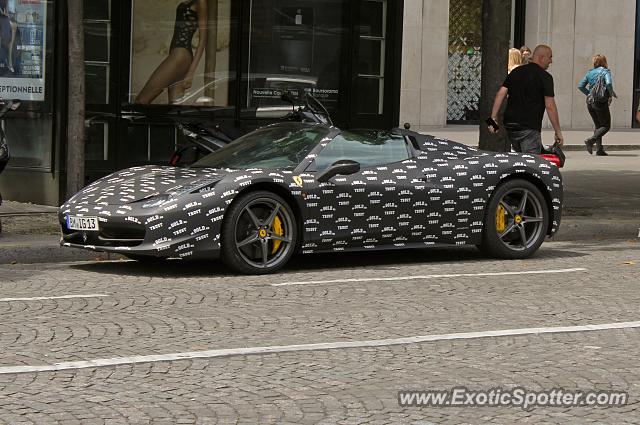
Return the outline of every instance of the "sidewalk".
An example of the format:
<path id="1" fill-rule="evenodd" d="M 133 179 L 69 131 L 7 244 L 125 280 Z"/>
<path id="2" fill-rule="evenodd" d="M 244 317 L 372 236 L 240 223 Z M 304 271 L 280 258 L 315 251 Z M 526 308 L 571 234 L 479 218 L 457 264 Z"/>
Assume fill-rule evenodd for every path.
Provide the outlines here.
<path id="1" fill-rule="evenodd" d="M 590 156 L 585 152 L 567 151 L 567 164 L 562 170 L 565 188 L 562 222 L 558 234 L 554 236 L 553 241 L 592 241 L 604 239 L 640 240 L 640 151 L 629 150 L 625 152 L 613 152 L 607 157 Z M 111 255 L 75 249 L 61 248 L 59 244 L 59 228 L 57 220 L 57 207 L 28 204 L 4 201 L 0 208 L 0 219 L 3 225 L 3 231 L 0 235 L 0 264 L 53 262 L 120 259 L 121 255 Z M 633 147 L 640 150 L 640 143 L 635 143 Z M 447 137 L 451 137 L 452 132 L 447 130 Z M 468 135 L 472 132 L 465 130 Z"/>
<path id="2" fill-rule="evenodd" d="M 2 233 L 0 233 L 0 264 L 25 263 L 35 263 L 110 259 L 108 255 L 73 249 L 64 249 L 59 246 L 60 233 L 57 217 L 58 208 L 54 206 L 47 206 L 9 201 L 4 200 L 0 208 L 0 221 L 2 225 Z"/>
<path id="3" fill-rule="evenodd" d="M 452 125 L 445 127 L 412 127 L 412 130 L 459 142 L 468 145 L 477 147 L 479 138 L 479 125 Z M 606 150 L 616 151 L 619 150 L 640 150 L 640 129 L 612 129 L 604 138 L 604 145 Z M 586 129 L 582 130 L 563 130 L 563 135 L 565 139 L 563 150 L 568 151 L 581 150 L 585 150 L 584 141 L 588 138 L 593 135 L 593 130 Z M 554 140 L 554 134 L 553 130 L 543 128 L 542 132 L 543 144 L 548 145 L 552 144 Z"/>

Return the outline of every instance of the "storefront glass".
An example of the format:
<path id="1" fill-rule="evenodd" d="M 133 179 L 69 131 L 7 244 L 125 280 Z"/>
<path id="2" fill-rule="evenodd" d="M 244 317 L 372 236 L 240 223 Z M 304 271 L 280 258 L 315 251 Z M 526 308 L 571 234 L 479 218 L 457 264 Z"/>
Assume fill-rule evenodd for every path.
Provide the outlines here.
<path id="1" fill-rule="evenodd" d="M 49 169 L 51 165 L 53 137 L 51 112 L 53 105 L 51 85 L 52 80 L 53 26 L 53 2 L 44 0 L 0 0 L 0 97 L 23 100 L 19 110 L 7 116 L 5 126 L 11 154 L 10 167 L 25 167 Z"/>
<path id="2" fill-rule="evenodd" d="M 248 41 L 248 55 L 247 62 L 242 74 L 242 102 L 245 113 L 251 114 L 257 111 L 260 116 L 260 110 L 279 106 L 286 108 L 288 104 L 280 100 L 281 96 L 285 91 L 298 98 L 305 93 L 312 93 L 331 111 L 339 108 L 342 94 L 340 85 L 341 71 L 346 65 L 342 62 L 343 48 L 348 32 L 345 22 L 347 0 L 314 1 L 310 0 L 252 0 L 250 6 Z"/>
<path id="3" fill-rule="evenodd" d="M 357 84 L 357 95 L 356 111 L 360 114 L 384 114 L 386 53 L 387 0 L 362 0 L 360 7 L 360 15 L 359 38 L 357 71 L 358 75 Z"/>
<path id="4" fill-rule="evenodd" d="M 0 96 L 7 98 L 36 101 L 45 101 L 45 81 L 47 34 L 46 28 L 47 18 L 47 1 L 39 1 L 0 0 L 0 73 L 2 80 L 0 87 Z"/>
<path id="5" fill-rule="evenodd" d="M 634 81 L 633 88 L 634 86 L 632 115 L 631 119 L 632 121 L 632 127 L 636 128 L 640 127 L 640 123 L 635 118 L 635 114 L 640 104 L 640 0 L 637 0 L 636 5 L 636 17 L 635 40 L 635 48 Z"/>
<path id="6" fill-rule="evenodd" d="M 110 62 L 111 56 L 111 36 L 112 32 L 111 21 L 111 0 L 84 0 L 85 55 L 86 103 L 90 105 L 108 104 L 110 100 L 110 94 L 111 66 Z"/>
<path id="7" fill-rule="evenodd" d="M 173 0 L 133 0 L 131 15 L 131 54 L 129 103 L 134 104 L 209 106 L 229 107 L 234 105 L 229 91 L 235 77 L 234 67 L 231 57 L 231 41 L 234 33 L 231 16 L 231 0 L 188 0 L 180 2 Z"/>
<path id="8" fill-rule="evenodd" d="M 291 106 L 280 98 L 285 91 L 301 98 L 304 93 L 313 93 L 329 110 L 335 123 L 343 127 L 353 126 L 355 117 L 358 126 L 384 126 L 394 108 L 389 107 L 394 78 L 389 72 L 390 57 L 388 52 L 399 51 L 390 35 L 389 16 L 402 15 L 395 3 L 384 0 L 126 0 L 85 0 L 85 14 L 87 94 L 87 113 L 91 121 L 87 128 L 86 150 L 88 169 L 98 175 L 113 169 L 142 164 L 167 162 L 176 147 L 184 141 L 175 124 L 184 120 L 213 122 L 240 134 L 269 123 L 290 111 Z"/>
<path id="9" fill-rule="evenodd" d="M 482 0 L 450 0 L 449 25 L 448 74 L 447 122 L 451 124 L 477 124 L 479 119 L 479 102 L 481 90 L 482 34 Z"/>

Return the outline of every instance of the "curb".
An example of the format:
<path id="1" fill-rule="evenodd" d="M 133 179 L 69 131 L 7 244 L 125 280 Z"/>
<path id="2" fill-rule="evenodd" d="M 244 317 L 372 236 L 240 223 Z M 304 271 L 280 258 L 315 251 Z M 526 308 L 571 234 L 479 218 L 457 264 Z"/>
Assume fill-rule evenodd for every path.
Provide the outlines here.
<path id="1" fill-rule="evenodd" d="M 87 251 L 81 249 L 60 247 L 58 235 L 34 235 L 24 236 L 0 235 L 0 265 L 20 264 L 55 263 L 82 261 L 102 261 L 117 260 L 125 258 L 121 255 Z M 640 217 L 636 219 L 626 218 L 621 219 L 591 218 L 569 216 L 563 218 L 559 232 L 548 240 L 556 242 L 613 240 L 640 240 Z"/>
<path id="2" fill-rule="evenodd" d="M 640 150 L 640 145 L 606 145 L 605 143 L 604 147 L 606 151 L 631 151 Z M 571 144 L 566 144 L 561 147 L 564 152 L 573 151 L 586 151 L 585 145 Z M 476 149 L 480 149 L 478 145 L 468 145 Z"/>
<path id="3" fill-rule="evenodd" d="M 615 219 L 610 219 L 598 217 L 576 217 L 571 216 L 562 218 L 559 231 L 550 239 L 553 241 L 577 241 L 596 240 L 615 239 L 638 240 L 640 243 L 640 216 L 636 219 L 627 218 Z"/>
<path id="4" fill-rule="evenodd" d="M 606 151 L 625 151 L 640 150 L 640 145 L 606 145 L 605 143 L 604 147 Z M 576 145 L 572 144 L 570 145 L 563 145 L 562 147 L 563 151 L 586 151 L 585 145 Z"/>
<path id="5" fill-rule="evenodd" d="M 100 261 L 111 260 L 120 258 L 119 255 L 87 251 L 80 249 L 76 249 L 64 248 L 59 245 L 60 236 L 54 235 L 32 235 L 24 236 L 18 235 L 2 234 L 0 237 L 0 265 L 17 264 L 54 263 L 80 261 Z"/>

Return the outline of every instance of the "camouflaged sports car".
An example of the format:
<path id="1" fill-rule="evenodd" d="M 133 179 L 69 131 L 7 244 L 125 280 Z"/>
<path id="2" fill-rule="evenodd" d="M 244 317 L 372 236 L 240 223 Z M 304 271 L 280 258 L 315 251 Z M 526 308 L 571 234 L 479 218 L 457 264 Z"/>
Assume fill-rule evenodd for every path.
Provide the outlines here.
<path id="1" fill-rule="evenodd" d="M 488 254 L 503 258 L 524 258 L 533 254 L 547 236 L 556 232 L 560 223 L 563 191 L 561 174 L 555 164 L 541 157 L 525 154 L 484 152 L 458 143 L 399 129 L 388 132 L 373 130 L 344 131 L 323 124 L 281 123 L 259 129 L 214 152 L 187 168 L 148 166 L 131 168 L 107 176 L 89 185 L 59 208 L 63 246 L 119 253 L 133 259 L 168 258 L 220 258 L 240 273 L 270 273 L 283 267 L 295 252 L 307 253 L 423 247 L 445 244 L 478 246 Z"/>

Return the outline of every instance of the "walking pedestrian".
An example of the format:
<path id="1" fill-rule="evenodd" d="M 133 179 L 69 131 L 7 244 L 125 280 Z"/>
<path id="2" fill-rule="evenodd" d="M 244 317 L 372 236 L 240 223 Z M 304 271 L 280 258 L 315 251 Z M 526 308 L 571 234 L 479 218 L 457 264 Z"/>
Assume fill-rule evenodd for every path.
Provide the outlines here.
<path id="1" fill-rule="evenodd" d="M 508 61 L 508 73 L 510 73 L 517 67 L 523 64 L 523 61 L 522 56 L 519 50 L 514 48 L 510 48 L 509 50 Z"/>
<path id="2" fill-rule="evenodd" d="M 522 63 L 526 64 L 530 62 L 531 60 L 531 55 L 532 53 L 530 49 L 525 45 L 526 46 L 522 46 L 519 50 L 522 57 Z"/>
<path id="3" fill-rule="evenodd" d="M 588 153 L 592 155 L 594 143 L 597 147 L 596 155 L 601 156 L 605 156 L 609 155 L 604 150 L 602 141 L 603 137 L 611 128 L 611 117 L 609 107 L 613 98 L 617 96 L 613 88 L 613 83 L 610 68 L 609 70 L 606 55 L 598 54 L 593 57 L 593 68 L 589 70 L 579 82 L 578 89 L 586 95 L 587 108 L 595 126 L 594 135 L 584 141 Z"/>
<path id="4" fill-rule="evenodd" d="M 506 78 L 502 86 L 498 91 L 494 101 L 491 118 L 494 122 L 498 123 L 498 115 L 503 102 L 507 97 L 507 105 L 504 117 L 504 125 L 513 149 L 517 152 L 540 154 L 542 150 L 541 126 L 545 110 L 555 131 L 555 141 L 560 146 L 565 142 L 561 131 L 557 107 L 555 100 L 553 77 L 546 71 L 552 62 L 552 49 L 545 45 L 539 45 L 534 50 L 531 63 L 517 67 Z M 497 133 L 498 129 L 489 124 L 489 132 Z"/>
<path id="5" fill-rule="evenodd" d="M 639 102 L 638 108 L 636 114 L 636 119 L 640 125 L 640 104 Z"/>

